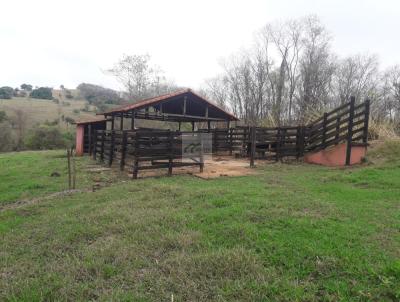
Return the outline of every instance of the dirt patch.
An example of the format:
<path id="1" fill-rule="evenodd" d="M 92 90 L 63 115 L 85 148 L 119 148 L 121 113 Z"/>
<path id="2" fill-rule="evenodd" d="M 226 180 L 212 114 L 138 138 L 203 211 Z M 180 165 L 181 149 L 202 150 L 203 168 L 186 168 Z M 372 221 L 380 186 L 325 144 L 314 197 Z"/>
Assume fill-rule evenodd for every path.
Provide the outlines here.
<path id="1" fill-rule="evenodd" d="M 195 176 L 204 179 L 212 179 L 220 177 L 228 177 L 250 175 L 256 174 L 258 170 L 250 168 L 249 164 L 249 160 L 244 158 L 236 158 L 229 156 L 214 156 L 213 158 L 209 158 L 205 159 L 203 172 L 200 174 L 199 167 L 195 166 L 181 167 L 173 168 L 173 175 L 182 175 L 187 174 Z M 154 177 L 158 177 L 167 175 L 167 169 L 158 169 L 156 170 L 151 170 L 139 171 L 138 176 L 140 178 Z M 257 163 L 257 165 L 264 165 L 268 162 L 262 161 Z"/>

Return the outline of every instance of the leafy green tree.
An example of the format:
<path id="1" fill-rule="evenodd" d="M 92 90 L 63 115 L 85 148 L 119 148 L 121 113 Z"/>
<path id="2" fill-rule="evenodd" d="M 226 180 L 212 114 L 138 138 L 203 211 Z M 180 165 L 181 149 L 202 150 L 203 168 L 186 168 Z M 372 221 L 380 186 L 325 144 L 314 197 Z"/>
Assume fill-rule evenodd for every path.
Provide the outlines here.
<path id="1" fill-rule="evenodd" d="M 35 89 L 30 93 L 30 97 L 32 98 L 41 99 L 49 99 L 49 100 L 53 99 L 52 93 L 52 89 L 48 87 L 40 87 L 36 89 Z"/>
<path id="2" fill-rule="evenodd" d="M 32 87 L 33 89 L 32 85 L 28 84 L 25 84 L 25 83 L 21 85 L 20 88 L 26 91 L 32 91 Z"/>

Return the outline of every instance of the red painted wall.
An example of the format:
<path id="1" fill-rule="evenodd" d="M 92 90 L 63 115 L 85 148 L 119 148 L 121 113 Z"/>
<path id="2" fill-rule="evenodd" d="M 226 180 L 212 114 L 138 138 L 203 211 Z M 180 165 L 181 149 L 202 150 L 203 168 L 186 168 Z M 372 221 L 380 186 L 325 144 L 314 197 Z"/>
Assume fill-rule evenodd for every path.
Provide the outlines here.
<path id="1" fill-rule="evenodd" d="M 318 164 L 326 166 L 345 166 L 346 158 L 346 148 L 347 144 L 343 143 L 338 145 L 337 145 L 330 148 L 313 153 L 309 153 L 304 156 L 305 162 L 309 163 Z M 364 146 L 352 146 L 351 151 L 350 164 L 352 165 L 361 163 L 363 157 L 365 157 L 367 148 Z"/>
<path id="2" fill-rule="evenodd" d="M 84 150 L 84 125 L 77 125 L 76 132 L 76 156 L 83 156 Z"/>

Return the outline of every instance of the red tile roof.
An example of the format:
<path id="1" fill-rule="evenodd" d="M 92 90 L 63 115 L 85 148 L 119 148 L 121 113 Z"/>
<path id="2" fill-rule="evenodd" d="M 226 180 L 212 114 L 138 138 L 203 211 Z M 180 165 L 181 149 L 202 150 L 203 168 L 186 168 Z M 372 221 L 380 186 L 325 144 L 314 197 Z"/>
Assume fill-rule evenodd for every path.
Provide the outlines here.
<path id="1" fill-rule="evenodd" d="M 207 100 L 203 97 L 195 93 L 190 89 L 179 90 L 174 92 L 162 95 L 155 97 L 142 100 L 132 104 L 122 106 L 102 113 L 97 113 L 103 115 L 120 112 L 125 112 L 136 109 L 142 109 L 149 106 L 154 105 L 158 103 L 166 100 L 170 98 L 185 94 L 186 93 L 190 93 L 194 95 L 198 98 L 207 103 L 211 106 L 229 116 L 233 120 L 238 120 L 238 118 L 221 108 L 211 102 Z"/>

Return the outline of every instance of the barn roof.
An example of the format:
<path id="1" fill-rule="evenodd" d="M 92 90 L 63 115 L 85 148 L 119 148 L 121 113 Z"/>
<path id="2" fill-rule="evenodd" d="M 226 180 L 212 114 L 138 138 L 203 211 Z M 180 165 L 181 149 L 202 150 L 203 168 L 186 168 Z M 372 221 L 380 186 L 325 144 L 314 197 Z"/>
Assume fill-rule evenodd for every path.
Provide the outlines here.
<path id="1" fill-rule="evenodd" d="M 151 107 L 153 107 L 158 116 L 162 115 L 164 120 L 181 120 L 185 121 L 192 120 L 228 120 L 233 121 L 238 120 L 238 118 L 189 89 L 184 89 L 155 97 L 142 100 L 135 103 L 119 107 L 99 114 L 103 114 L 105 116 L 122 114 L 126 117 L 128 117 L 135 113 L 135 117 L 153 119 L 148 112 L 145 116 L 137 113 Z M 182 111 L 184 99 L 187 100 L 186 111 L 183 115 Z M 207 109 L 207 117 L 204 115 Z"/>
<path id="2" fill-rule="evenodd" d="M 76 121 L 75 124 L 79 125 L 86 124 L 90 124 L 106 122 L 108 120 L 104 117 L 98 116 L 92 116 L 94 117 L 87 118 L 80 120 Z"/>

